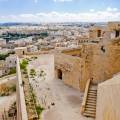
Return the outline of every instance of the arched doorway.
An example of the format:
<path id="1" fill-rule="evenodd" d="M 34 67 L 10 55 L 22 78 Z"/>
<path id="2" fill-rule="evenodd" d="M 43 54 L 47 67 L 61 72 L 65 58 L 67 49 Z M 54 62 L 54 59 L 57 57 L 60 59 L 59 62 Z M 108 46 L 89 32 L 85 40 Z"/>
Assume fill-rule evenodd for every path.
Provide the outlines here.
<path id="1" fill-rule="evenodd" d="M 23 56 L 25 54 L 24 50 L 23 52 Z"/>
<path id="2" fill-rule="evenodd" d="M 62 79 L 62 72 L 59 68 L 57 71 L 58 80 L 59 79 L 63 80 Z"/>
<path id="3" fill-rule="evenodd" d="M 116 33 L 115 37 L 119 37 L 119 33 L 120 34 L 118 29 L 117 31 L 116 29 Z"/>

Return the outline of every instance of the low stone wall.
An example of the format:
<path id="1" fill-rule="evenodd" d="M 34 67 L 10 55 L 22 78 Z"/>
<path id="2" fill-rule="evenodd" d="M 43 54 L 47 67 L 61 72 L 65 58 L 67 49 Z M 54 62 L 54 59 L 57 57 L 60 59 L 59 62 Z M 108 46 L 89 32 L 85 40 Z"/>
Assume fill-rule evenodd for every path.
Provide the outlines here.
<path id="1" fill-rule="evenodd" d="M 96 117 L 96 120 L 120 120 L 120 74 L 117 75 L 111 79 L 108 80 L 98 85 L 97 101 Z"/>
<path id="2" fill-rule="evenodd" d="M 37 55 L 44 54 L 48 54 L 49 51 L 37 51 L 35 52 L 26 52 L 25 55 Z"/>
<path id="3" fill-rule="evenodd" d="M 77 56 L 80 57 L 81 55 L 81 48 L 76 48 L 74 49 L 67 49 L 62 51 L 62 53 L 73 56 Z"/>
<path id="4" fill-rule="evenodd" d="M 17 56 L 17 63 L 16 67 L 17 75 L 17 90 L 16 88 L 17 92 L 16 90 L 17 98 L 17 102 L 16 100 L 17 106 L 17 120 L 28 120 L 28 119 L 26 108 L 25 99 L 24 93 L 22 80 L 21 75 L 20 67 L 19 63 L 19 59 Z"/>

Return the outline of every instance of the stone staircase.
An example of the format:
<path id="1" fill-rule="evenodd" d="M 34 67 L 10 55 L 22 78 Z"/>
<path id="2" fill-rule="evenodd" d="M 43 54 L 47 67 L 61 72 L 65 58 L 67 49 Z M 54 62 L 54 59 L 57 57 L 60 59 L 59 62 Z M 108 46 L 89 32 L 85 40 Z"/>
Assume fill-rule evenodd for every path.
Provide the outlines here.
<path id="1" fill-rule="evenodd" d="M 96 107 L 97 93 L 97 85 L 94 85 L 90 84 L 88 91 L 86 102 L 85 108 L 83 114 L 84 116 L 89 117 L 95 118 L 96 114 Z"/>

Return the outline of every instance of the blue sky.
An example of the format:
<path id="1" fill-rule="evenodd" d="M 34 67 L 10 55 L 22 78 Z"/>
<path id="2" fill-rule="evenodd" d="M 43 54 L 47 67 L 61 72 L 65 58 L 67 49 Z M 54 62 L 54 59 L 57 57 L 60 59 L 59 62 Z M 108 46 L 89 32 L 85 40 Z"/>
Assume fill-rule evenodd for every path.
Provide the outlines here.
<path id="1" fill-rule="evenodd" d="M 93 20 L 97 22 L 102 21 L 119 21 L 120 19 L 120 0 L 0 0 L 0 22 L 60 22 L 79 21 L 93 21 Z"/>

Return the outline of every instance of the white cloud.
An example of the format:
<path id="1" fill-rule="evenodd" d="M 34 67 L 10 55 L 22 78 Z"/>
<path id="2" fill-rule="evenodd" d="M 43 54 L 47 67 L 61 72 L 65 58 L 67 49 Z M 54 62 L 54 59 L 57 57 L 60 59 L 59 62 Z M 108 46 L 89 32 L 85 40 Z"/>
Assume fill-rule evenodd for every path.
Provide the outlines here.
<path id="1" fill-rule="evenodd" d="M 114 12 L 119 11 L 117 10 L 119 9 L 115 8 L 108 7 L 107 10 L 109 12 Z"/>
<path id="2" fill-rule="evenodd" d="M 88 10 L 91 12 L 92 12 L 96 11 L 93 9 Z"/>
<path id="3" fill-rule="evenodd" d="M 43 11 L 43 13 L 29 14 L 11 15 L 5 16 L 0 16 L 0 22 L 99 22 L 116 21 L 120 21 L 120 11 L 116 8 L 109 8 L 109 9 L 107 8 L 106 10 L 102 11 L 96 11 L 93 9 L 92 9 L 88 12 L 71 13 L 67 12 L 62 13 L 53 11 L 53 12 L 44 13 Z"/>

